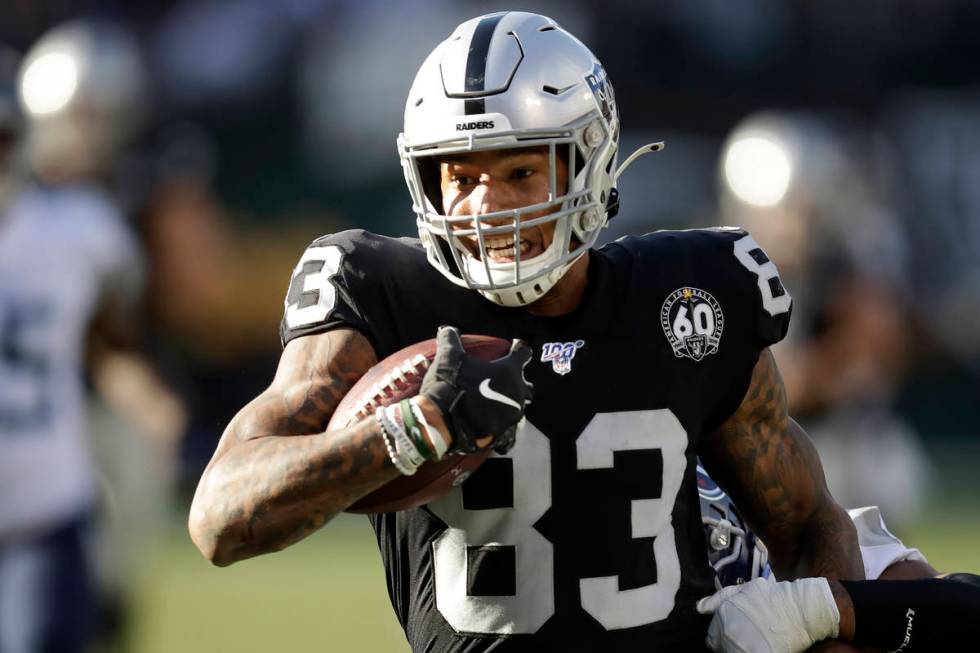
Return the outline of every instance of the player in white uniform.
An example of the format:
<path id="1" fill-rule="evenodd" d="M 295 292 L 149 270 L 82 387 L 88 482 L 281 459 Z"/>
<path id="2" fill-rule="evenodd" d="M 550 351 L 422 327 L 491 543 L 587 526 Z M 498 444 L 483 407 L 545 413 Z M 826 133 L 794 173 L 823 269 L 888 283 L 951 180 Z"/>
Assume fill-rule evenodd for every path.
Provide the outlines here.
<path id="1" fill-rule="evenodd" d="M 870 506 L 850 510 L 848 511 L 856 527 L 865 568 L 865 578 L 869 580 L 878 579 L 884 574 L 888 577 L 895 578 L 895 569 L 890 576 L 885 572 L 899 563 L 912 562 L 928 565 L 928 561 L 918 549 L 906 547 L 902 541 L 888 530 L 877 506 Z"/>
<path id="2" fill-rule="evenodd" d="M 26 131 L 14 120 L 5 122 L 9 165 L 0 168 L 0 188 L 12 189 L 0 199 L 0 651 L 6 653 L 87 651 L 96 626 L 97 596 L 93 554 L 93 518 L 100 500 L 100 479 L 92 457 L 87 424 L 83 370 L 110 359 L 105 353 L 132 342 L 133 313 L 141 284 L 141 265 L 138 245 L 111 198 L 90 180 L 116 149 L 105 141 L 112 115 L 106 97 L 119 102 L 121 93 L 108 94 L 101 76 L 120 72 L 103 58 L 114 55 L 113 40 L 94 36 L 85 26 L 71 25 L 50 32 L 26 56 L 20 74 L 20 100 L 28 118 Z M 58 70 L 67 59 L 76 75 L 66 97 L 58 98 Z M 10 94 L 0 91 L 0 117 L 11 115 Z M 30 183 L 17 161 L 28 161 L 39 183 Z M 151 399 L 143 409 L 153 410 Z"/>
<path id="3" fill-rule="evenodd" d="M 4 388 L 0 403 L 0 533 L 31 530 L 66 518 L 92 503 L 96 490 L 84 434 L 83 390 L 81 372 L 88 327 L 101 307 L 113 304 L 130 304 L 139 281 L 137 247 L 112 205 L 90 187 L 48 189 L 34 188 L 22 192 L 0 221 L 0 382 Z M 44 483 L 37 478 L 39 470 L 44 470 Z"/>
<path id="4" fill-rule="evenodd" d="M 726 586 L 742 584 L 759 577 L 772 577 L 771 569 L 768 563 L 768 552 L 765 546 L 745 524 L 738 509 L 699 464 L 697 468 L 697 480 L 706 540 L 709 551 L 709 561 L 716 573 L 716 586 L 720 589 Z M 907 562 L 928 566 L 928 561 L 918 549 L 906 547 L 903 542 L 888 530 L 877 505 L 848 510 L 848 513 L 855 525 L 864 563 L 866 580 L 877 579 L 894 564 Z"/>
<path id="5" fill-rule="evenodd" d="M 953 650 L 952 643 L 976 640 L 980 630 L 980 576 L 968 573 L 942 574 L 932 567 L 918 549 L 908 547 L 887 528 L 877 505 L 848 510 L 857 532 L 867 581 L 838 581 L 833 587 L 824 579 L 804 579 L 792 582 L 778 582 L 772 575 L 765 546 L 749 529 L 731 500 L 699 466 L 697 477 L 706 541 L 719 592 L 699 603 L 699 611 L 714 614 L 707 640 L 712 650 L 741 653 L 748 651 L 819 651 L 823 653 L 853 653 L 869 646 L 876 650 L 924 651 Z"/>
<path id="6" fill-rule="evenodd" d="M 92 580 L 84 576 L 84 527 L 97 501 L 97 480 L 86 433 L 82 371 L 88 327 L 102 310 L 132 298 L 138 273 L 135 244 L 111 205 L 91 188 L 27 189 L 0 218 L 0 460 L 0 651 L 35 650 L 28 642 L 49 626 L 37 621 L 48 616 L 34 609 L 57 584 L 70 587 L 64 574 L 74 572 L 76 598 L 84 598 Z M 74 610 L 90 610 L 91 602 L 77 601 Z"/>

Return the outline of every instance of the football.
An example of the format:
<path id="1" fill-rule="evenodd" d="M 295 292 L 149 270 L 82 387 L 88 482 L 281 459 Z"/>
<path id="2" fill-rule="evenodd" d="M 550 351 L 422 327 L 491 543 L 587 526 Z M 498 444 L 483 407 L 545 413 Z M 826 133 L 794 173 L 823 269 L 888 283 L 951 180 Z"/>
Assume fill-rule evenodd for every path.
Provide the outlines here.
<path id="1" fill-rule="evenodd" d="M 436 340 L 430 339 L 415 344 L 394 353 L 372 367 L 350 390 L 335 410 L 327 429 L 329 431 L 343 428 L 373 414 L 379 406 L 387 405 L 415 396 L 418 392 L 425 373 L 436 352 Z M 411 476 L 400 476 L 356 502 L 346 510 L 355 513 L 384 513 L 413 508 L 440 497 L 469 477 L 489 456 L 491 447 L 472 455 L 449 454 L 440 461 L 427 461 Z M 490 336 L 462 335 L 462 341 L 467 353 L 483 360 L 494 360 L 507 354 L 512 344 L 507 340 Z"/>

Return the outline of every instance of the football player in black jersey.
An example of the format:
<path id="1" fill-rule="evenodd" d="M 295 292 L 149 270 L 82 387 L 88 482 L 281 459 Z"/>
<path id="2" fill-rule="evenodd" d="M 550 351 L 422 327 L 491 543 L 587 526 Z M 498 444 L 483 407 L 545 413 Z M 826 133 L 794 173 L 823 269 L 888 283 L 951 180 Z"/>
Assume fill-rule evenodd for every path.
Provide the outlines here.
<path id="1" fill-rule="evenodd" d="M 817 454 L 801 428 L 787 415 L 784 388 L 768 347 L 784 337 L 792 304 L 775 267 L 747 232 L 732 228 L 653 233 L 594 248 L 598 234 L 618 205 L 615 179 L 637 155 L 660 147 L 648 145 L 617 166 L 620 119 L 607 73 L 586 47 L 546 16 L 506 11 L 462 23 L 424 62 L 409 94 L 399 150 L 421 237 L 393 239 L 356 230 L 314 240 L 294 270 L 281 329 L 284 352 L 273 384 L 231 421 L 199 485 L 190 514 L 190 534 L 204 555 L 219 566 L 286 547 L 310 534 L 367 493 L 445 453 L 496 449 L 475 474 L 444 497 L 419 508 L 371 517 L 384 561 L 391 601 L 414 651 L 704 651 L 708 617 L 696 613 L 695 602 L 713 592 L 713 572 L 707 563 L 695 476 L 698 454 L 769 546 L 771 564 L 783 576 L 863 577 L 854 524 L 828 493 Z M 438 334 L 438 351 L 418 395 L 342 430 L 323 432 L 336 406 L 357 380 L 382 357 Z M 511 354 L 490 364 L 470 358 L 460 348 L 458 332 L 517 339 Z"/>

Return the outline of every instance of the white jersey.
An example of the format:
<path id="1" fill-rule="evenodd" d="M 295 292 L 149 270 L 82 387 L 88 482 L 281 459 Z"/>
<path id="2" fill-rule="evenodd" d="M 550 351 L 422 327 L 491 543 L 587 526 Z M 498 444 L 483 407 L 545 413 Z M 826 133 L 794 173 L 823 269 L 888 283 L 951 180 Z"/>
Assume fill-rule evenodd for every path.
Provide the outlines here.
<path id="1" fill-rule="evenodd" d="M 878 506 L 869 506 L 850 510 L 848 512 L 856 527 L 865 569 L 865 577 L 869 580 L 877 579 L 891 564 L 907 560 L 928 562 L 918 549 L 906 547 L 901 541 L 886 528 Z"/>
<path id="2" fill-rule="evenodd" d="M 70 516 L 95 502 L 96 482 L 86 434 L 82 374 L 85 340 L 91 319 L 107 292 L 132 290 L 138 286 L 137 247 L 116 209 L 105 196 L 92 188 L 77 186 L 54 189 L 32 189 L 24 192 L 0 219 L 0 539 L 6 534 L 44 527 Z"/>

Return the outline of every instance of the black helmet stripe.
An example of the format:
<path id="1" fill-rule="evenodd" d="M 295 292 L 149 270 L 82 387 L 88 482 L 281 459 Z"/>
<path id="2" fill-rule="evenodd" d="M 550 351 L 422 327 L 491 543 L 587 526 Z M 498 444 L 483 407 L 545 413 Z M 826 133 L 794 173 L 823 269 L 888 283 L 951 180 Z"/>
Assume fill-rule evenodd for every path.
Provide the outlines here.
<path id="1" fill-rule="evenodd" d="M 477 25 L 472 37 L 467 58 L 464 85 L 464 92 L 484 91 L 485 86 L 486 67 L 489 49 L 493 35 L 499 22 L 509 12 L 499 12 L 485 16 Z M 464 111 L 466 115 L 480 114 L 485 113 L 485 100 L 481 98 L 464 100 Z"/>

